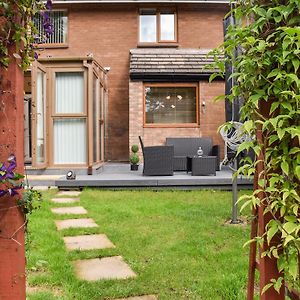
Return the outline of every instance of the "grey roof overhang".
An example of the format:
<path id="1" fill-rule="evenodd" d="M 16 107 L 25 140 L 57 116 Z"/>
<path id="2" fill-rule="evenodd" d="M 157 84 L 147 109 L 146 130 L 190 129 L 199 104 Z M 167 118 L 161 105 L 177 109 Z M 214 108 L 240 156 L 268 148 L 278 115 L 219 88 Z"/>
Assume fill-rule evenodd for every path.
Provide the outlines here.
<path id="1" fill-rule="evenodd" d="M 211 50 L 207 49 L 139 49 L 130 49 L 130 76 L 131 80 L 156 81 L 193 81 L 201 79 L 207 79 L 212 74 L 220 71 L 217 69 L 213 69 L 206 67 L 213 63 L 213 57 L 207 53 Z"/>

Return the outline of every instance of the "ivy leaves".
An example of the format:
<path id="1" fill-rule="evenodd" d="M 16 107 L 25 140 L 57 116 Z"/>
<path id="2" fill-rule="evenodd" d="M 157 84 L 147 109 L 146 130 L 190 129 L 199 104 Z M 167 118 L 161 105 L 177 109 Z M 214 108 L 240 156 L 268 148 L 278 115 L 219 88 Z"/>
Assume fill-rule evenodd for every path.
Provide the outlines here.
<path id="1" fill-rule="evenodd" d="M 12 0 L 7 0 L 5 1 L 0 1 L 0 18 L 2 22 L 0 29 L 0 67 L 7 67 L 13 57 L 17 60 L 21 67 L 26 70 L 31 63 L 31 61 L 35 54 L 33 45 L 35 41 L 34 37 L 37 31 L 32 21 L 33 16 L 39 11 L 45 9 L 45 6 L 41 0 L 20 0 L 16 1 Z M 11 45 L 15 45 L 15 54 L 8 53 L 8 50 Z M 52 1 L 48 0 L 46 6 L 51 8 Z M 49 28 L 49 23 L 46 24 Z"/>
<path id="2" fill-rule="evenodd" d="M 252 135 L 259 133 L 260 139 L 252 142 L 248 141 L 241 144 L 237 152 L 253 150 L 259 158 L 256 162 L 250 163 L 248 158 L 238 172 L 249 176 L 254 173 L 258 164 L 263 165 L 262 170 L 258 175 L 258 189 L 250 196 L 244 197 L 244 207 L 248 205 L 252 206 L 263 205 L 271 218 L 265 229 L 265 233 L 261 236 L 256 238 L 257 241 L 264 241 L 269 245 L 269 249 L 263 254 L 277 259 L 279 271 L 283 271 L 286 280 L 290 287 L 294 287 L 300 290 L 298 260 L 300 256 L 300 186 L 300 87 L 300 0 L 271 1 L 255 0 L 239 0 L 232 12 L 236 19 L 235 25 L 230 26 L 224 43 L 214 53 L 215 58 L 221 54 L 225 56 L 225 62 L 233 64 L 234 73 L 231 75 L 237 84 L 232 89 L 231 94 L 228 98 L 233 101 L 237 97 L 244 99 L 244 104 L 241 110 L 241 120 L 244 124 L 244 131 Z M 278 291 L 283 283 L 283 278 L 278 278 L 265 287 L 264 292 L 271 286 Z M 220 60 L 216 64 L 220 68 Z"/>

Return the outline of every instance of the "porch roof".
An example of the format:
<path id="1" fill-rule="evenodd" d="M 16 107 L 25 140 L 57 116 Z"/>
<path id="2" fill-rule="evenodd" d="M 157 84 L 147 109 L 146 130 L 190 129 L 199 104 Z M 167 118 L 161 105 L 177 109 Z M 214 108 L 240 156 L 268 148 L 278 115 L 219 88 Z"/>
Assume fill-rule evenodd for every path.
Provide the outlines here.
<path id="1" fill-rule="evenodd" d="M 213 56 L 208 54 L 211 49 L 130 49 L 130 75 L 131 79 L 156 79 L 155 77 L 171 77 L 176 78 L 181 77 L 189 79 L 193 76 L 193 79 L 208 77 L 213 73 L 221 71 L 218 69 L 214 69 L 206 68 L 206 66 L 213 63 Z"/>

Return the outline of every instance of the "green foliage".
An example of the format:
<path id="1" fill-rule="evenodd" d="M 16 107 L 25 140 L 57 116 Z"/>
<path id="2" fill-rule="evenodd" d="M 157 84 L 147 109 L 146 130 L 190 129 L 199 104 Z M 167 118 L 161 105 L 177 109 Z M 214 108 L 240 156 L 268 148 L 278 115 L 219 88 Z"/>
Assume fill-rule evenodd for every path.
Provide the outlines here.
<path id="1" fill-rule="evenodd" d="M 138 164 L 139 160 L 139 157 L 137 153 L 133 153 L 130 157 L 130 163 L 134 165 Z"/>
<path id="2" fill-rule="evenodd" d="M 34 51 L 33 47 L 34 41 L 34 36 L 37 31 L 32 21 L 32 17 L 40 10 L 46 9 L 43 2 L 39 0 L 20 0 L 16 1 L 12 0 L 8 0 L 4 1 L 0 1 L 0 18 L 1 22 L 0 39 L 0 67 L 7 67 L 13 58 L 17 59 L 23 69 L 27 69 L 31 62 L 31 59 L 34 55 Z M 11 45 L 15 45 L 15 52 L 12 57 L 8 50 Z"/>
<path id="3" fill-rule="evenodd" d="M 39 191 L 32 189 L 28 189 L 24 191 L 23 196 L 18 202 L 19 205 L 24 213 L 26 217 L 32 213 L 32 212 L 40 207 L 42 199 L 42 195 Z"/>
<path id="4" fill-rule="evenodd" d="M 139 149 L 138 145 L 134 144 L 133 146 L 132 144 L 131 150 L 133 153 L 137 153 Z"/>
<path id="5" fill-rule="evenodd" d="M 233 87 L 229 100 L 239 97 L 244 98 L 244 105 L 241 110 L 241 121 L 247 121 L 246 131 L 254 136 L 258 133 L 257 140 L 241 145 L 239 150 L 252 148 L 258 156 L 258 160 L 254 163 L 248 163 L 237 171 L 246 175 L 253 174 L 258 164 L 262 165 L 262 171 L 258 176 L 259 187 L 248 200 L 249 205 L 263 205 L 266 213 L 271 214 L 271 220 L 267 225 L 262 238 L 269 244 L 270 248 L 264 255 L 277 258 L 279 271 L 282 271 L 290 287 L 299 288 L 299 271 L 298 260 L 300 256 L 300 202 L 299 191 L 300 169 L 300 150 L 299 145 L 300 129 L 300 29 L 299 0 L 276 0 L 272 1 L 256 0 L 238 1 L 232 12 L 236 18 L 236 25 L 230 27 L 227 35 L 227 39 L 221 47 L 213 52 L 214 56 L 218 58 L 221 53 L 226 57 L 225 61 L 233 62 L 235 71 L 232 76 L 238 84 Z M 270 284 L 278 291 L 283 281 L 279 278 Z M 275 235 L 279 238 L 279 242 L 271 246 Z M 215 64 L 222 70 L 219 60 Z M 234 55 L 237 48 L 239 56 Z"/>

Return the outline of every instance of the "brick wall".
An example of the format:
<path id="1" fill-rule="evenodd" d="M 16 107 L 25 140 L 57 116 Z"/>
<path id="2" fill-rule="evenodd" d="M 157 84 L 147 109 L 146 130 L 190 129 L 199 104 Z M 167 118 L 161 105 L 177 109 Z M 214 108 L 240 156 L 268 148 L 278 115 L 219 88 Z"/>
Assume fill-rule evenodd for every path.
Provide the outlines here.
<path id="1" fill-rule="evenodd" d="M 92 53 L 102 66 L 108 66 L 111 68 L 108 74 L 109 90 L 108 113 L 106 121 L 107 127 L 106 160 L 128 160 L 129 138 L 129 92 L 128 88 L 129 76 L 129 50 L 137 47 L 138 39 L 138 6 L 134 4 L 118 5 L 80 5 L 74 4 L 71 6 L 57 6 L 54 8 L 67 8 L 69 20 L 68 47 L 59 49 L 46 49 L 40 52 L 40 56 L 54 56 L 58 57 L 67 56 L 85 56 Z M 209 9 L 204 6 L 179 5 L 177 8 L 178 16 L 178 36 L 179 48 L 213 48 L 219 45 L 223 38 L 222 27 L 222 20 L 226 12 L 227 7 L 212 7 Z"/>
<path id="2" fill-rule="evenodd" d="M 215 102 L 214 97 L 224 94 L 224 83 L 216 81 L 210 84 L 206 81 L 199 81 L 199 94 L 200 122 L 199 126 L 192 128 L 150 128 L 144 127 L 144 116 L 143 111 L 144 107 L 143 102 L 143 82 L 139 81 L 130 81 L 129 86 L 129 148 L 134 144 L 139 144 L 138 136 L 142 136 L 145 146 L 158 145 L 164 145 L 166 137 L 212 137 L 214 144 L 220 144 L 222 152 L 221 150 L 222 157 L 224 152 L 224 143 L 217 130 L 220 125 L 225 122 L 225 114 L 224 101 Z M 201 104 L 205 101 L 205 109 Z M 142 158 L 141 151 L 140 152 L 140 158 Z"/>

